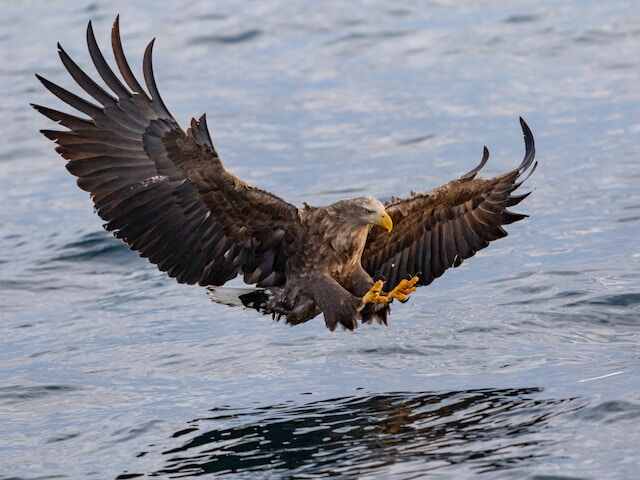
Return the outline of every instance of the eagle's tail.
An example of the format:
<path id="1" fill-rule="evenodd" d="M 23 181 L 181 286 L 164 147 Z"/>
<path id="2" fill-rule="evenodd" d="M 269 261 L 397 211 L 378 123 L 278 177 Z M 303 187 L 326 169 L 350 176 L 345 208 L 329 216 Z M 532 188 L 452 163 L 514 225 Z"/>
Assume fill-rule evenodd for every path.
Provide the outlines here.
<path id="1" fill-rule="evenodd" d="M 302 303 L 296 309 L 283 309 L 282 304 L 278 300 L 281 290 L 277 288 L 208 287 L 208 296 L 213 302 L 233 307 L 238 307 L 256 310 L 261 313 L 270 316 L 275 320 L 279 320 L 284 317 L 287 323 L 294 325 L 305 322 L 314 317 L 319 313 L 312 304 Z M 331 324 L 330 328 L 334 329 L 339 322 L 349 329 L 355 328 L 358 319 L 363 323 L 376 323 L 387 326 L 387 319 L 390 309 L 388 304 L 367 304 L 359 314 L 350 311 L 349 315 L 342 315 L 342 318 L 350 318 L 349 322 L 334 320 Z M 328 316 L 332 319 L 338 314 L 331 309 Z M 351 318 L 351 313 L 357 316 Z M 338 304 L 331 304 L 332 308 Z"/>
<path id="2" fill-rule="evenodd" d="M 276 287 L 268 288 L 245 288 L 223 287 L 208 287 L 208 293 L 209 297 L 212 301 L 229 306 L 246 308 L 255 310 L 263 314 L 271 316 L 275 320 L 280 320 L 283 316 L 287 317 L 293 312 L 282 308 L 277 300 L 280 289 Z"/>
<path id="3" fill-rule="evenodd" d="M 269 289 L 259 288 L 210 287 L 208 290 L 209 297 L 213 302 L 235 307 L 241 307 L 254 309 L 262 313 L 271 313 L 266 311 L 269 301 L 272 297 L 272 293 Z"/>

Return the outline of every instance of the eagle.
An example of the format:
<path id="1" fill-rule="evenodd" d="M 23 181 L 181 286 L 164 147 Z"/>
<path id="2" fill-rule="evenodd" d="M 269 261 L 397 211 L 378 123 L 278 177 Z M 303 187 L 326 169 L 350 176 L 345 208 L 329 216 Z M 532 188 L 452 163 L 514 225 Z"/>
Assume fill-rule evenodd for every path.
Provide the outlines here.
<path id="1" fill-rule="evenodd" d="M 103 58 L 90 21 L 85 34 L 90 58 L 107 89 L 97 83 L 79 67 L 58 42 L 58 55 L 69 74 L 92 100 L 84 99 L 41 76 L 35 75 L 47 90 L 81 114 L 77 115 L 34 104 L 36 110 L 66 129 L 40 131 L 57 145 L 55 149 L 67 162 L 66 167 L 82 190 L 89 192 L 97 214 L 105 221 L 104 228 L 178 282 L 215 288 L 241 275 L 244 281 L 263 294 L 259 302 L 259 310 L 297 326 L 323 313 L 326 326 L 332 331 L 339 325 L 352 331 L 359 323 L 376 322 L 386 325 L 391 301 L 405 302 L 418 286 L 428 285 L 451 267 L 456 267 L 493 241 L 507 236 L 503 227 L 528 216 L 507 210 L 532 193 L 513 194 L 536 168 L 534 138 L 524 119 L 520 118 L 525 144 L 525 156 L 517 168 L 493 178 L 476 178 L 490 156 L 486 146 L 479 164 L 464 175 L 428 192 L 382 202 L 372 197 L 351 198 L 325 206 L 296 206 L 275 195 L 244 182 L 224 167 L 210 136 L 205 115 L 191 120 L 188 129 L 181 128 L 159 95 L 152 64 L 153 39 L 145 49 L 142 68 L 146 91 L 133 73 L 124 55 L 117 16 L 111 30 L 111 44 L 120 78 Z"/>

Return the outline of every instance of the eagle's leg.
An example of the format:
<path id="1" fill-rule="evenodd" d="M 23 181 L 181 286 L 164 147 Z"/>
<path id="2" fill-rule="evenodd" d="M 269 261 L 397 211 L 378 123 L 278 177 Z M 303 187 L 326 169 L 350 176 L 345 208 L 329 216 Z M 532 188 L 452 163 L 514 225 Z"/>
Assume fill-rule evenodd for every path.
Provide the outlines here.
<path id="1" fill-rule="evenodd" d="M 306 279 L 306 283 L 307 291 L 324 315 L 326 326 L 333 331 L 339 323 L 347 329 L 354 330 L 357 326 L 357 321 L 359 317 L 359 312 L 360 298 L 354 295 L 343 287 L 334 279 L 328 275 L 321 274 L 311 276 Z"/>

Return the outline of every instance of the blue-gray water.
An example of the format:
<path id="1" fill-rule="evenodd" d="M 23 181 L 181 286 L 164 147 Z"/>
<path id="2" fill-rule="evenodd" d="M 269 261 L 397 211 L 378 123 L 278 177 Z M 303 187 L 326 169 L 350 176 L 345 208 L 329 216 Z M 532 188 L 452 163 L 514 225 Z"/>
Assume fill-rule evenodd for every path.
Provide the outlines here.
<path id="1" fill-rule="evenodd" d="M 0 479 L 179 478 L 208 474 L 228 478 L 394 478 L 637 479 L 640 437 L 640 12 L 638 2 L 613 1 L 521 2 L 440 0 L 429 2 L 151 2 L 18 2 L 0 7 L 0 317 Z M 178 285 L 104 233 L 85 193 L 80 191 L 39 129 L 53 126 L 28 107 L 28 102 L 59 106 L 32 77 L 35 71 L 72 86 L 56 56 L 57 41 L 92 73 L 84 41 L 86 22 L 92 18 L 99 42 L 108 51 L 110 23 L 119 10 L 127 54 L 138 70 L 145 42 L 156 35 L 156 76 L 166 102 L 182 123 L 206 110 L 219 153 L 235 173 L 294 202 L 324 203 L 365 193 L 383 197 L 433 187 L 469 169 L 479 160 L 484 142 L 493 152 L 485 173 L 497 173 L 517 165 L 524 149 L 516 117 L 524 115 L 535 133 L 540 166 L 528 184 L 535 192 L 519 208 L 532 218 L 509 227 L 510 235 L 394 309 L 389 329 L 370 325 L 352 333 L 326 331 L 321 318 L 293 329 L 256 314 L 210 303 L 203 289 Z"/>

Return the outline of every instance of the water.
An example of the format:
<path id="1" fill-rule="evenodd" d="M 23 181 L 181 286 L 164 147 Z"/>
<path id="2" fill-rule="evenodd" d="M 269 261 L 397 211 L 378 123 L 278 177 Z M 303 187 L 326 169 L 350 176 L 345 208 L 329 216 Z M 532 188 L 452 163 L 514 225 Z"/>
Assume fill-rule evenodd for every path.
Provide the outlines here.
<path id="1" fill-rule="evenodd" d="M 181 6 L 160 2 L 24 2 L 0 7 L 1 144 L 0 149 L 0 479 L 183 478 L 207 474 L 224 478 L 346 478 L 637 479 L 640 438 L 640 140 L 640 21 L 637 2 L 480 2 L 443 0 L 432 2 L 267 3 L 191 2 Z M 524 115 L 535 133 L 540 166 L 529 183 L 534 192 L 520 207 L 532 218 L 509 227 L 510 235 L 413 297 L 412 302 L 394 308 L 389 328 L 369 326 L 355 332 L 328 332 L 320 319 L 292 329 L 251 312 L 212 304 L 203 289 L 178 285 L 104 233 L 85 193 L 79 191 L 39 129 L 53 126 L 29 108 L 28 102 L 59 106 L 32 77 L 35 71 L 72 86 L 54 51 L 58 39 L 81 65 L 89 66 L 83 31 L 90 18 L 103 48 L 115 13 L 120 11 L 125 47 L 137 70 L 146 41 L 156 35 L 156 75 L 165 100 L 182 123 L 206 110 L 218 150 L 234 173 L 296 203 L 326 204 L 342 197 L 369 194 L 384 197 L 432 187 L 470 169 L 478 160 L 485 142 L 493 152 L 486 173 L 498 173 L 518 164 L 523 148 L 517 118 Z"/>

